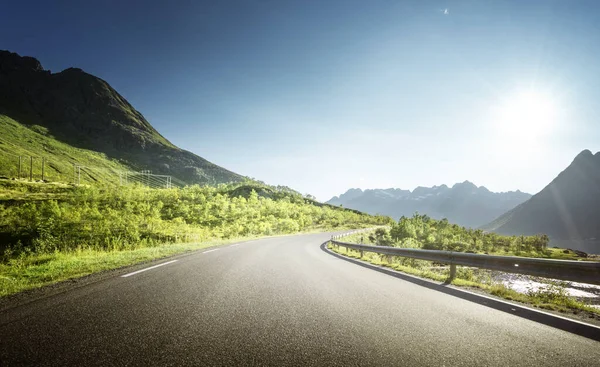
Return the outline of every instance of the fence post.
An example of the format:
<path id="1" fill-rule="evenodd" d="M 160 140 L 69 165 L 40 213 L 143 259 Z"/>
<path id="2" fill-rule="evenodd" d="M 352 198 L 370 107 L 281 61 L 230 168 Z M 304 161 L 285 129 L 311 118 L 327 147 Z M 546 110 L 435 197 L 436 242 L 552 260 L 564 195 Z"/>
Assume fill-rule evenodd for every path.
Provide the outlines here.
<path id="1" fill-rule="evenodd" d="M 81 166 L 77 166 L 77 185 L 80 185 L 80 174 Z"/>
<path id="2" fill-rule="evenodd" d="M 19 156 L 18 174 L 18 176 L 19 180 L 20 179 L 22 175 L 22 158 L 23 157 Z"/>
<path id="3" fill-rule="evenodd" d="M 32 175 L 33 161 L 33 156 L 30 156 L 30 176 L 29 180 L 31 183 L 32 179 Z"/>
<path id="4" fill-rule="evenodd" d="M 42 181 L 45 181 L 45 157 L 42 157 Z"/>

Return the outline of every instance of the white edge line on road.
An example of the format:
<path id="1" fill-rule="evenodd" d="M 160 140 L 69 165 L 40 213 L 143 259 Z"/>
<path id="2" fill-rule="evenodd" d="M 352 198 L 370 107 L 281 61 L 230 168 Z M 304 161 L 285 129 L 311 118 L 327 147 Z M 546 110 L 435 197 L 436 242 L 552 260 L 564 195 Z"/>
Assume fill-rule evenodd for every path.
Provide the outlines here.
<path id="1" fill-rule="evenodd" d="M 216 251 L 220 250 L 218 249 L 213 249 L 211 250 L 210 250 L 202 252 L 204 254 Z"/>
<path id="2" fill-rule="evenodd" d="M 233 247 L 241 245 L 239 244 L 241 243 L 238 243 L 230 245 L 230 247 Z"/>
<path id="3" fill-rule="evenodd" d="M 166 265 L 176 262 L 178 260 L 173 260 L 171 261 L 170 261 L 159 264 L 143 269 L 126 274 L 121 276 L 121 277 L 125 278 L 130 276 L 135 275 L 142 272 L 160 267 Z"/>

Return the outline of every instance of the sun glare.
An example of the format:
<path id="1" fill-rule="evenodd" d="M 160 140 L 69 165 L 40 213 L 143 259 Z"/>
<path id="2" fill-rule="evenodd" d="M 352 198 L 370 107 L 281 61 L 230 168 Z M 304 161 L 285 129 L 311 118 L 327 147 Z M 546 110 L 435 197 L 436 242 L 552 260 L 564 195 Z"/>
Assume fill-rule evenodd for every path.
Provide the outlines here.
<path id="1" fill-rule="evenodd" d="M 531 138 L 535 138 L 548 133 L 553 129 L 555 123 L 557 112 L 557 107 L 553 98 L 549 95 L 536 91 L 521 91 L 510 96 L 504 102 L 500 104 L 495 112 L 495 126 L 498 132 L 516 137 Z"/>

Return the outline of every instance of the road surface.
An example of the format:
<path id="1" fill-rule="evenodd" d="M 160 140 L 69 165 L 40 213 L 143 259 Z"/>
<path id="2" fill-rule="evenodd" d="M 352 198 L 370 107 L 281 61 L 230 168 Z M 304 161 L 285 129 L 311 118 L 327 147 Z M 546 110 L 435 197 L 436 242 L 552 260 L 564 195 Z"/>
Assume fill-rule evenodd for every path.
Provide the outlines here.
<path id="1" fill-rule="evenodd" d="M 325 252 L 320 245 L 330 236 L 324 233 L 264 239 L 205 250 L 141 272 L 121 272 L 112 277 L 2 312 L 0 319 L 0 365 L 149 366 L 269 365 L 276 366 L 554 366 L 596 366 L 600 364 L 600 342 L 567 332 L 354 264 Z"/>

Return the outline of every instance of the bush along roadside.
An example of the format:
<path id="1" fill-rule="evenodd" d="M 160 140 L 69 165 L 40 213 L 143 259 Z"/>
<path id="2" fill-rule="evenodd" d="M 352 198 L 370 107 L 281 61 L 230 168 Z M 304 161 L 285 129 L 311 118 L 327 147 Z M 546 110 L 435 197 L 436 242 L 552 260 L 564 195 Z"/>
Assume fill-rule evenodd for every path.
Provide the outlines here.
<path id="1" fill-rule="evenodd" d="M 13 184 L 8 181 L 0 190 L 0 214 L 0 297 L 64 280 L 80 277 L 100 271 L 121 267 L 236 240 L 268 236 L 367 227 L 388 224 L 392 219 L 325 205 L 291 191 L 250 182 L 213 187 L 189 186 L 184 188 L 158 189 L 130 186 L 112 188 L 96 187 L 75 187 L 40 184 Z"/>

